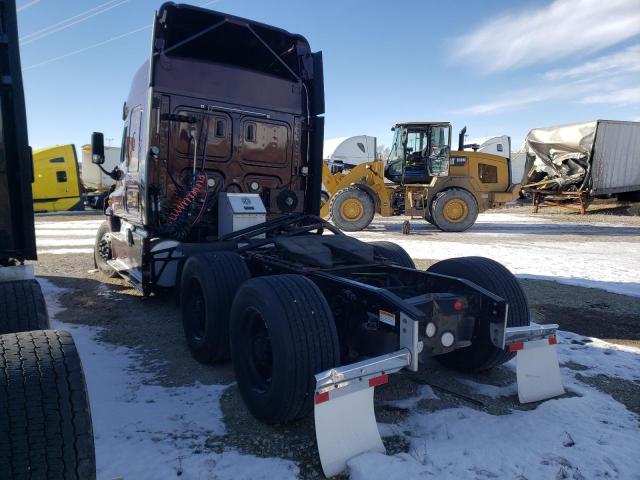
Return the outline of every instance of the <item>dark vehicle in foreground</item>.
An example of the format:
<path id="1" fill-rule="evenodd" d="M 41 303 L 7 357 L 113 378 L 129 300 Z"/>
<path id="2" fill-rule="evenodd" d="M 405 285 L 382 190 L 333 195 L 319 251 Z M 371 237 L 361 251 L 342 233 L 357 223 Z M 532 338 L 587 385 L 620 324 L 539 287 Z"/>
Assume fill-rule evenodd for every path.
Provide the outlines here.
<path id="1" fill-rule="evenodd" d="M 554 344 L 557 325 L 531 325 L 526 297 L 513 275 L 495 261 L 474 257 L 445 260 L 424 271 L 417 270 L 407 252 L 390 242 L 364 243 L 344 234 L 319 217 L 321 191 L 324 99 L 322 60 L 303 37 L 270 26 L 197 7 L 165 3 L 155 16 L 151 56 L 135 76 L 124 110 L 123 157 L 116 186 L 108 201 L 107 218 L 96 238 L 95 263 L 104 274 L 124 276 L 146 296 L 176 289 L 187 343 L 194 357 L 203 364 L 233 360 L 238 386 L 249 409 L 260 421 L 275 424 L 296 420 L 314 410 L 321 463 L 327 476 L 341 472 L 347 459 L 365 450 L 383 450 L 373 411 L 373 387 L 386 383 L 390 374 L 405 368 L 415 371 L 433 356 L 451 368 L 475 372 L 502 364 L 519 352 L 528 354 L 518 366 L 521 400 L 535 401 L 562 393 Z M 103 135 L 93 136 L 93 161 L 103 162 Z M 533 382 L 526 374 L 542 365 L 544 369 Z"/>
<path id="2" fill-rule="evenodd" d="M 49 320 L 42 289 L 34 277 L 33 266 L 24 262 L 37 259 L 31 189 L 33 178 L 31 154 L 28 142 L 24 97 L 20 64 L 15 0 L 0 0 L 0 208 L 0 478 L 16 480 L 43 478 L 96 479 L 95 458 L 91 418 L 85 382 L 79 356 L 72 338 L 68 332 L 49 329 Z"/>

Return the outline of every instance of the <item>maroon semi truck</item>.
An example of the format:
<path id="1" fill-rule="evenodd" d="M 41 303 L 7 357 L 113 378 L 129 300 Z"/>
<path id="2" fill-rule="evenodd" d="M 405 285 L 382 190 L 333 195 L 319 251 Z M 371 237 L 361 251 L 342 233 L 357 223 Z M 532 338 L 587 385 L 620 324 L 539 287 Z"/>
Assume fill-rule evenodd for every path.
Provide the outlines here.
<path id="1" fill-rule="evenodd" d="M 349 457 L 366 450 L 383 450 L 373 414 L 373 388 L 401 369 L 427 368 L 432 357 L 452 368 L 469 371 L 492 368 L 511 359 L 517 350 L 529 354 L 517 363 L 519 374 L 543 365 L 549 369 L 532 382 L 525 374 L 519 384 L 522 401 L 537 400 L 562 393 L 554 344 L 556 325 L 531 325 L 526 297 L 510 271 L 489 259 L 470 257 L 442 261 L 420 272 L 403 248 L 388 242 L 365 243 L 348 236 L 320 218 L 324 98 L 322 59 L 302 36 L 256 22 L 191 6 L 165 3 L 155 15 L 150 58 L 135 75 L 123 112 L 122 159 L 114 175 L 119 179 L 107 202 L 106 219 L 96 238 L 95 263 L 104 274 L 124 276 L 145 295 L 177 291 L 187 346 L 197 360 L 205 364 L 233 360 L 239 389 L 252 414 L 266 423 L 284 423 L 314 412 L 321 463 L 327 476 L 340 472 Z M 102 133 L 93 137 L 93 162 L 100 164 L 104 158 Z"/>

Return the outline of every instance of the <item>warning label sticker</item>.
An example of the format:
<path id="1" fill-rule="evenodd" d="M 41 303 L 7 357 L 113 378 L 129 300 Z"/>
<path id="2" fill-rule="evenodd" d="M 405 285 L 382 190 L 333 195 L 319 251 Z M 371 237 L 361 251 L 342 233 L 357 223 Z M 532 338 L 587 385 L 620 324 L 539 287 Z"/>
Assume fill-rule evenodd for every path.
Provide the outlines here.
<path id="1" fill-rule="evenodd" d="M 396 318 L 394 314 L 383 310 L 379 310 L 379 321 L 389 325 L 394 326 L 396 325 Z"/>

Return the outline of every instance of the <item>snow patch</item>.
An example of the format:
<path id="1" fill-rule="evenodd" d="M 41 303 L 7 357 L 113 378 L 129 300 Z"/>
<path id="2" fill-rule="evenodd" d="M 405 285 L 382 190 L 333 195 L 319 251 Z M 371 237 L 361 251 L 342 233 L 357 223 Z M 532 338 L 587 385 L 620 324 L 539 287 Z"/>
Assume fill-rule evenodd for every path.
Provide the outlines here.
<path id="1" fill-rule="evenodd" d="M 192 480 L 208 478 L 235 480 L 297 478 L 298 468 L 294 462 L 280 459 L 261 458 L 232 451 L 217 454 L 206 451 L 205 443 L 210 435 L 223 435 L 225 431 L 219 400 L 227 385 L 204 385 L 199 383 L 186 387 L 166 387 L 144 383 L 153 380 L 154 374 L 140 371 L 141 355 L 131 348 L 114 346 L 97 340 L 101 329 L 92 327 L 63 323 L 54 319 L 64 310 L 59 303 L 59 296 L 69 290 L 55 286 L 51 281 L 40 278 L 52 321 L 52 327 L 69 331 L 73 337 L 82 361 L 89 391 L 96 447 L 98 479 L 131 478 L 172 478 L 176 476 Z"/>
<path id="2" fill-rule="evenodd" d="M 637 479 L 640 468 L 637 453 L 640 449 L 640 432 L 637 427 L 638 418 L 609 397 L 574 380 L 567 385 L 572 390 L 578 391 L 582 396 L 550 400 L 529 411 L 515 411 L 508 415 L 493 415 L 466 407 L 447 409 L 426 414 L 415 413 L 400 423 L 398 431 L 409 432 L 410 453 L 387 456 L 377 453 L 366 453 L 348 461 L 350 479 L 355 480 L 405 480 L 409 478 L 437 478 L 443 480 L 454 480 L 465 478 L 545 479 L 550 478 L 568 478 L 579 479 L 604 478 Z"/>

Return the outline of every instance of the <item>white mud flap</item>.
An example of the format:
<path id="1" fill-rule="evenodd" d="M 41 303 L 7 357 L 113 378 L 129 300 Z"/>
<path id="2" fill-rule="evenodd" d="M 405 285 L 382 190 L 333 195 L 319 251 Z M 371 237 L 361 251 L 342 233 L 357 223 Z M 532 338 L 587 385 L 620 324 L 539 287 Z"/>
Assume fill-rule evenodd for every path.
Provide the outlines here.
<path id="1" fill-rule="evenodd" d="M 328 478 L 343 472 L 349 459 L 363 452 L 372 451 L 386 453 L 377 425 L 374 409 L 374 388 L 367 388 L 332 399 L 315 404 L 315 425 L 318 449 L 323 471 Z"/>
<path id="2" fill-rule="evenodd" d="M 517 351 L 516 364 L 516 370 L 519 402 L 524 403 L 535 402 L 558 396 L 565 393 L 562 383 L 556 346 L 557 341 L 555 336 L 538 340 L 514 343 L 510 345 L 510 351 Z"/>
<path id="3" fill-rule="evenodd" d="M 403 349 L 398 351 L 353 364 L 339 367 L 317 374 L 314 407 L 316 438 L 321 463 L 324 474 L 329 477 L 342 473 L 345 469 L 348 460 L 364 452 L 371 451 L 385 453 L 385 448 L 378 430 L 374 408 L 374 390 L 376 386 L 388 383 L 388 375 L 410 365 L 411 357 L 409 350 Z"/>

